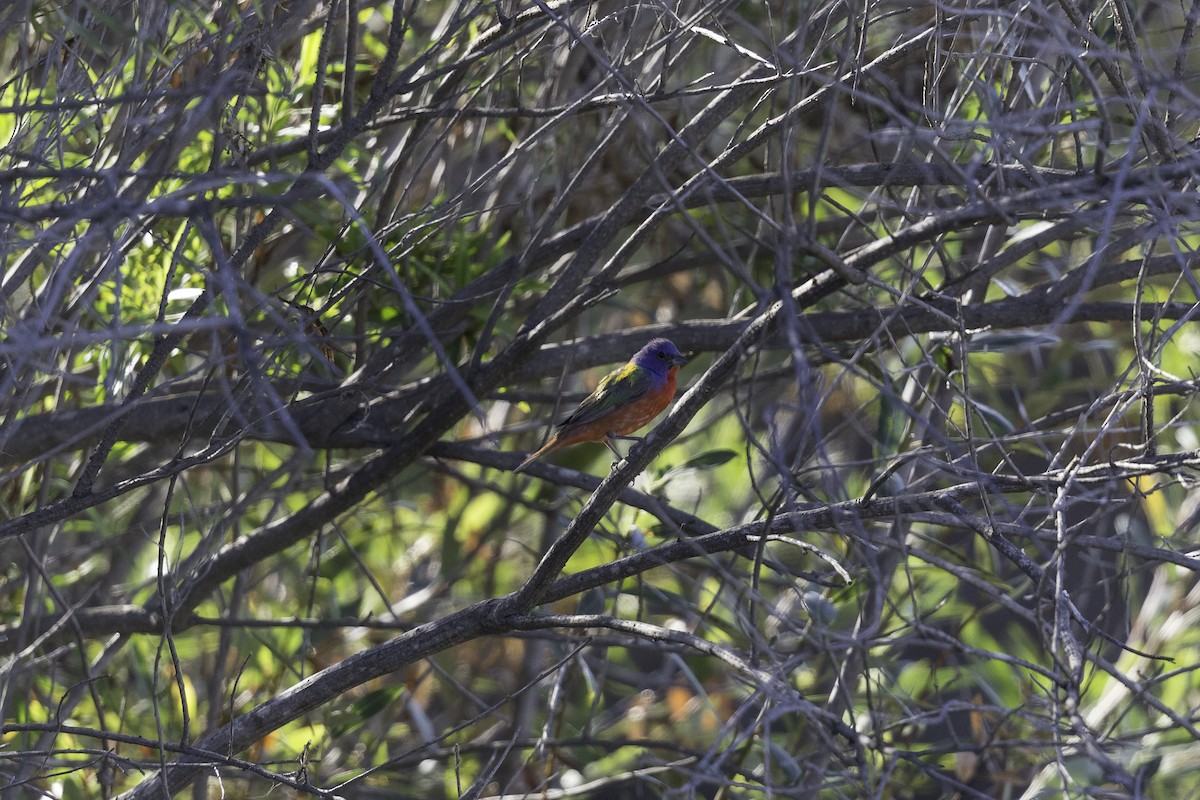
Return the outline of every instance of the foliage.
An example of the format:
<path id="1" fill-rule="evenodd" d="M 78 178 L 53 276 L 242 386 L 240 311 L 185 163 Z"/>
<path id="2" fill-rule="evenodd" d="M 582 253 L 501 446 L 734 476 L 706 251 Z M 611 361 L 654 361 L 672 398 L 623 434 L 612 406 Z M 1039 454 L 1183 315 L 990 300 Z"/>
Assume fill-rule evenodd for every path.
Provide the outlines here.
<path id="1" fill-rule="evenodd" d="M 13 797 L 255 796 L 283 790 L 320 797 L 810 797 L 1181 796 L 1197 783 L 1196 431 L 1197 281 L 1197 8 L 1156 3 L 893 6 L 885 3 L 518 1 L 26 3 L 0 8 L 0 386 L 0 773 Z M 580 444 L 515 475 L 511 470 L 605 373 L 655 335 L 692 354 L 673 410 L 617 465 L 604 447 Z"/>

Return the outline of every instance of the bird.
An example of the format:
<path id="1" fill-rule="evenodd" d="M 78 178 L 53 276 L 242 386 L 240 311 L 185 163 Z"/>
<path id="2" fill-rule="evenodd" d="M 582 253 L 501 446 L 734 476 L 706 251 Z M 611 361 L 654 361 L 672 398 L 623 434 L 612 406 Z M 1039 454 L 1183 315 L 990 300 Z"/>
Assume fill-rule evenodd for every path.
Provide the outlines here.
<path id="1" fill-rule="evenodd" d="M 679 368 L 688 361 L 670 340 L 656 337 L 638 351 L 626 364 L 607 375 L 573 413 L 557 426 L 550 440 L 520 463 L 513 471 L 520 473 L 536 460 L 556 450 L 581 442 L 604 442 L 620 460 L 621 455 L 612 442 L 618 438 L 634 438 L 627 435 L 643 427 L 669 406 L 677 390 L 676 378 Z"/>

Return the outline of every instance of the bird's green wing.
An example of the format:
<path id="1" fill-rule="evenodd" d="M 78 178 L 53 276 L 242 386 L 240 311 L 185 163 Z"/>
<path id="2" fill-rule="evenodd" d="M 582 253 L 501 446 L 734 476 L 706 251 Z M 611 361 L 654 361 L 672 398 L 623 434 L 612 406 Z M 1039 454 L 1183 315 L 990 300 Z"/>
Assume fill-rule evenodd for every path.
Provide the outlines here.
<path id="1" fill-rule="evenodd" d="M 647 393 L 652 387 L 653 377 L 649 371 L 634 364 L 630 363 L 604 377 L 593 393 L 587 397 L 573 413 L 557 427 L 560 431 L 570 427 L 575 427 L 593 422 Z"/>

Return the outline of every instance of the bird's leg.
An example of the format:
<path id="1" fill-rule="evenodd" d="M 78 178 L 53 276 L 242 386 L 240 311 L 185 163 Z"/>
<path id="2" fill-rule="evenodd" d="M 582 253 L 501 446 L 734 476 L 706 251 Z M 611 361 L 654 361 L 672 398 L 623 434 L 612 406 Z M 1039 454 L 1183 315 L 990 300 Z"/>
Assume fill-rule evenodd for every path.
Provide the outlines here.
<path id="1" fill-rule="evenodd" d="M 644 440 L 645 437 L 625 435 L 618 435 L 610 434 L 610 439 L 618 439 L 633 442 L 634 444 L 630 447 L 626 456 L 632 455 Z"/>
<path id="2" fill-rule="evenodd" d="M 614 462 L 610 465 L 610 471 L 615 470 L 624 457 L 616 447 L 613 441 L 618 438 L 622 438 L 611 432 L 608 432 L 603 441 L 606 446 L 614 453 L 618 460 Z"/>

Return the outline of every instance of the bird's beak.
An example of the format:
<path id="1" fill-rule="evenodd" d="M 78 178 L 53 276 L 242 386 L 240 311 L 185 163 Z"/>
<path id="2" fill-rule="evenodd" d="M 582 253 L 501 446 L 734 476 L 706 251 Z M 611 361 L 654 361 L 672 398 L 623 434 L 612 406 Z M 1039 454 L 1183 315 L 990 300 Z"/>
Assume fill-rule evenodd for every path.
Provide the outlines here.
<path id="1" fill-rule="evenodd" d="M 673 366 L 680 366 L 685 365 L 688 361 L 688 359 L 682 355 L 672 357 L 671 362 Z"/>

